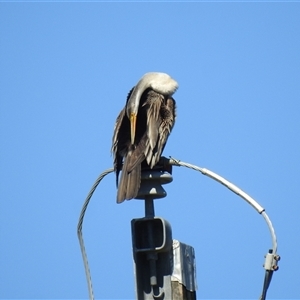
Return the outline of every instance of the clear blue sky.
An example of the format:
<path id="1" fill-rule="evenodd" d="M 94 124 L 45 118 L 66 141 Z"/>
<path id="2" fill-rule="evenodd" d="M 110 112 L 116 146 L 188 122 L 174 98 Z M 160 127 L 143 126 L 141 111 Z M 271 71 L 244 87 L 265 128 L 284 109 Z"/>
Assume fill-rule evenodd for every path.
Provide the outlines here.
<path id="1" fill-rule="evenodd" d="M 97 176 L 112 165 L 110 150 L 115 119 L 125 103 L 127 93 L 143 74 L 150 71 L 167 72 L 180 83 L 175 97 L 178 107 L 178 118 L 164 153 L 219 173 L 254 197 L 267 211 L 275 227 L 278 238 L 278 252 L 281 256 L 280 269 L 274 276 L 268 295 L 270 299 L 300 299 L 299 270 L 300 224 L 299 220 L 300 118 L 300 3 L 241 2 L 187 3 L 2 3 L 0 7 L 0 41 L 1 202 L 0 217 L 1 237 L 0 298 L 55 299 L 88 298 L 87 286 L 76 231 L 77 222 L 83 201 Z M 169 197 L 156 201 L 156 214 L 168 220 L 172 225 L 173 237 L 195 247 L 197 264 L 198 299 L 258 299 L 262 289 L 264 256 L 271 246 L 270 235 L 262 217 L 228 189 L 198 173 L 182 168 L 173 168 L 174 182 L 165 187 Z M 115 176 L 109 175 L 102 183 L 94 195 L 85 219 L 84 232 L 96 299 L 131 299 L 135 298 L 130 223 L 131 219 L 143 216 L 143 203 L 135 200 L 116 205 Z"/>

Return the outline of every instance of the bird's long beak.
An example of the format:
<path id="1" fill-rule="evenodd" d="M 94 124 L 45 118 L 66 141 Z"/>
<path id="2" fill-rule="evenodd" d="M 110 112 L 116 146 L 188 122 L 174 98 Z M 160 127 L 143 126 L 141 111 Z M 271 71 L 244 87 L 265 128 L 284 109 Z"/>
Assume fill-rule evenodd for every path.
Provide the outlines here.
<path id="1" fill-rule="evenodd" d="M 131 113 L 130 116 L 131 133 L 131 142 L 132 146 L 134 144 L 135 136 L 136 128 L 136 124 L 137 114 L 135 113 Z"/>

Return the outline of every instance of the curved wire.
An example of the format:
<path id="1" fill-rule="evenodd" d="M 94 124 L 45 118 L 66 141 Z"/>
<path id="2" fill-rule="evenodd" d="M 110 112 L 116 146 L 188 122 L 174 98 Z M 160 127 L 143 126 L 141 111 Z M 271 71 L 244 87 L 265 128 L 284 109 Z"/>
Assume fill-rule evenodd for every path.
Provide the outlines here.
<path id="1" fill-rule="evenodd" d="M 271 234 L 273 255 L 274 254 L 275 256 L 277 249 L 277 240 L 274 228 L 267 214 L 266 213 L 264 208 L 255 200 L 235 185 L 219 175 L 205 168 L 201 168 L 191 164 L 183 162 L 174 158 L 170 157 L 169 164 L 177 166 L 183 166 L 201 172 L 202 174 L 207 176 L 219 182 L 235 193 L 242 198 L 249 204 L 260 214 L 263 216 L 267 224 Z"/>
<path id="2" fill-rule="evenodd" d="M 264 210 L 261 214 L 264 218 L 266 222 L 268 225 L 272 238 L 273 247 L 272 251 L 273 250 L 272 254 L 275 255 L 277 252 L 277 240 L 274 228 L 270 219 Z"/>
<path id="3" fill-rule="evenodd" d="M 94 296 L 93 292 L 91 276 L 89 267 L 88 262 L 87 255 L 85 249 L 83 237 L 82 232 L 82 227 L 85 214 L 87 208 L 91 198 L 94 192 L 101 181 L 105 176 L 112 172 L 113 172 L 113 168 L 111 168 L 106 170 L 102 173 L 99 176 L 96 180 L 89 193 L 87 196 L 82 208 L 78 222 L 77 229 L 77 233 L 80 245 L 83 260 L 84 264 L 85 272 L 88 286 L 89 296 L 90 300 L 94 300 Z"/>
<path id="4" fill-rule="evenodd" d="M 272 278 L 274 267 L 276 267 L 275 270 L 277 269 L 277 262 L 279 258 L 276 254 L 277 248 L 277 240 L 274 227 L 273 226 L 270 219 L 266 213 L 264 208 L 260 204 L 247 194 L 236 186 L 224 178 L 217 174 L 209 170 L 204 168 L 200 168 L 194 165 L 182 162 L 171 157 L 166 163 L 177 166 L 184 166 L 200 172 L 204 175 L 206 175 L 222 184 L 245 200 L 260 214 L 263 216 L 268 226 L 271 236 L 273 249 L 269 251 L 273 256 L 273 262 L 276 261 L 274 265 L 269 265 L 266 269 L 263 287 L 262 295 L 260 296 L 260 300 L 265 300 L 267 292 Z"/>
<path id="5" fill-rule="evenodd" d="M 267 270 L 266 269 L 264 281 L 262 294 L 259 299 L 260 300 L 265 300 L 267 295 L 267 291 L 271 281 L 273 273 L 273 271 Z"/>

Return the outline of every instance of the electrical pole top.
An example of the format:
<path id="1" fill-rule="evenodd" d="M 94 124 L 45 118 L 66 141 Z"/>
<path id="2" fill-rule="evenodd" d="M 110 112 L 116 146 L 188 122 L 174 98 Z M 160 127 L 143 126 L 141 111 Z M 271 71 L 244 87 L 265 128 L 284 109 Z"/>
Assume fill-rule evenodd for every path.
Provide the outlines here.
<path id="1" fill-rule="evenodd" d="M 172 240 L 172 230 L 169 222 L 160 217 L 155 217 L 153 200 L 165 197 L 166 193 L 161 184 L 172 183 L 172 175 L 164 171 L 164 167 L 157 167 L 151 170 L 143 170 L 141 174 L 142 182 L 136 199 L 143 199 L 145 202 L 145 217 L 131 220 L 133 254 L 135 267 L 136 289 L 137 300 L 147 300 L 160 299 L 171 300 L 196 299 L 196 294 L 195 257 L 193 248 L 176 240 Z"/>

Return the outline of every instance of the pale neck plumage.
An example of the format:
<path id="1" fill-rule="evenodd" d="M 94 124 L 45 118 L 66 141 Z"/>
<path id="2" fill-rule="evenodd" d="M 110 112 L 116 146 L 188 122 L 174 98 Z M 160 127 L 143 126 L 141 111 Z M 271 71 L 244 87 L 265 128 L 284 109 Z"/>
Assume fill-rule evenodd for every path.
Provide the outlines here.
<path id="1" fill-rule="evenodd" d="M 165 73 L 154 72 L 150 72 L 145 74 L 140 80 L 135 87 L 127 103 L 127 113 L 128 117 L 131 113 L 137 114 L 141 97 L 143 93 L 147 88 L 151 88 L 156 92 L 161 94 L 170 96 L 174 94 L 178 87 L 178 83 L 167 74 Z"/>

